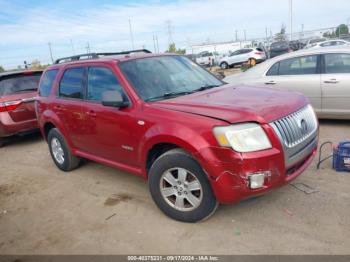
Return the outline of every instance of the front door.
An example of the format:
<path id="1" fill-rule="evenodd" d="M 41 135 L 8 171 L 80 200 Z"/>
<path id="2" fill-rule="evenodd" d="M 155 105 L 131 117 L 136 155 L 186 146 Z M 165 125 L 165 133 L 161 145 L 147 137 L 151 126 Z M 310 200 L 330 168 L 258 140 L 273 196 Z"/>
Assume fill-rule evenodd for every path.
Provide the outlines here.
<path id="1" fill-rule="evenodd" d="M 272 87 L 284 90 L 300 92 L 301 93 L 308 97 L 313 107 L 317 113 L 321 113 L 321 105 L 322 99 L 320 82 L 321 76 L 319 73 L 319 63 L 320 57 L 317 55 L 312 55 L 310 56 L 304 56 L 282 60 L 274 64 L 266 74 L 266 78 L 264 76 L 262 84 L 266 85 L 264 86 Z"/>
<path id="2" fill-rule="evenodd" d="M 120 109 L 119 108 L 103 106 L 101 102 L 103 92 L 117 90 L 121 93 L 124 99 L 128 100 L 127 96 L 111 68 L 102 66 L 93 66 L 88 68 L 86 99 L 82 106 L 85 122 L 84 132 L 83 136 L 85 141 L 84 147 L 84 151 L 107 160 L 131 166 L 136 166 L 138 138 L 136 133 L 137 127 L 137 123 L 132 114 L 133 109 L 132 106 Z"/>

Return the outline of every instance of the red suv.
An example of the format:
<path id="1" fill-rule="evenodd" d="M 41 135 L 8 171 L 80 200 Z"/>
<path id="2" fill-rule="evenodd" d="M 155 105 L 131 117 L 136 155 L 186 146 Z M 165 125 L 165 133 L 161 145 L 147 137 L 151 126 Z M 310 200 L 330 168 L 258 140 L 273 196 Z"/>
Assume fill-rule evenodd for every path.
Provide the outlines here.
<path id="1" fill-rule="evenodd" d="M 133 173 L 147 180 L 153 200 L 164 213 L 177 220 L 193 222 L 205 219 L 215 211 L 219 203 L 233 203 L 246 198 L 259 195 L 288 183 L 299 175 L 311 162 L 316 152 L 318 136 L 318 123 L 313 110 L 304 96 L 296 93 L 261 88 L 234 86 L 224 83 L 196 64 L 185 57 L 171 54 L 152 54 L 140 51 L 109 54 L 92 54 L 85 58 L 77 56 L 60 60 L 46 70 L 41 80 L 37 107 L 38 119 L 42 134 L 48 142 L 50 153 L 57 167 L 64 171 L 69 171 L 79 166 L 80 158 L 85 158 Z"/>
<path id="2" fill-rule="evenodd" d="M 28 71 L 18 71 L 1 73 L 0 76 L 0 147 L 3 146 L 7 137 L 18 134 L 24 134 L 38 129 L 38 125 L 35 112 L 34 101 L 37 94 L 37 90 L 42 71 Z"/>

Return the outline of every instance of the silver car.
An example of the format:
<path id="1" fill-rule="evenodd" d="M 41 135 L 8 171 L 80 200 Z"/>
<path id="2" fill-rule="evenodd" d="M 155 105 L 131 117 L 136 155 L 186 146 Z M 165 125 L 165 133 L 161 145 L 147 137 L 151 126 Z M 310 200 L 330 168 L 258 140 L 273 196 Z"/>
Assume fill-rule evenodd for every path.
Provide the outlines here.
<path id="1" fill-rule="evenodd" d="M 243 73 L 226 77 L 224 80 L 229 83 L 271 87 L 286 90 L 296 91 L 302 93 L 309 98 L 317 114 L 321 118 L 350 119 L 350 47 L 341 46 L 337 47 L 328 47 L 313 49 L 302 50 L 282 55 L 266 61 L 250 69 Z"/>

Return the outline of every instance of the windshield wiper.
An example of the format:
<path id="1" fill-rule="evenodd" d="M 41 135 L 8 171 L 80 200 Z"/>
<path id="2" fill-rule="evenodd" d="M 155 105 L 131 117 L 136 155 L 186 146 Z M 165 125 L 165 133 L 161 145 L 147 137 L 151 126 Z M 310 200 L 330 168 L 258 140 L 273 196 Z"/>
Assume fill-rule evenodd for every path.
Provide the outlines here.
<path id="1" fill-rule="evenodd" d="M 162 95 L 149 98 L 148 98 L 144 101 L 152 101 L 164 99 L 169 98 L 185 95 L 193 93 L 193 91 L 182 91 L 180 92 L 169 92 L 165 93 Z"/>
<path id="2" fill-rule="evenodd" d="M 37 88 L 29 88 L 31 89 L 27 89 L 17 90 L 13 92 L 15 93 L 23 92 L 32 91 L 37 91 Z"/>
<path id="3" fill-rule="evenodd" d="M 202 91 L 213 88 L 221 86 L 222 85 L 205 85 L 203 86 L 202 86 L 199 88 L 193 91 L 194 92 Z"/>

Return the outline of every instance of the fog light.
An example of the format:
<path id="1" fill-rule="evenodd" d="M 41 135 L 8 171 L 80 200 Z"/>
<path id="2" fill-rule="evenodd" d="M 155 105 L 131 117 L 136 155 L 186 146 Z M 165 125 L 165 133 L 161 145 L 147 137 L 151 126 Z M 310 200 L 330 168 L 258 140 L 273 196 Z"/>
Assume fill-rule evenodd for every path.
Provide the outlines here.
<path id="1" fill-rule="evenodd" d="M 255 189 L 263 187 L 265 179 L 266 173 L 256 173 L 249 175 L 249 185 L 251 189 Z"/>

